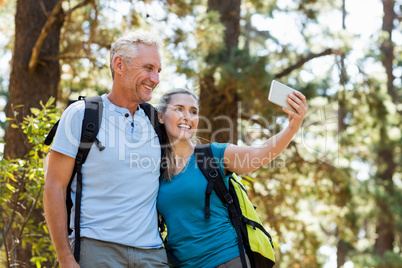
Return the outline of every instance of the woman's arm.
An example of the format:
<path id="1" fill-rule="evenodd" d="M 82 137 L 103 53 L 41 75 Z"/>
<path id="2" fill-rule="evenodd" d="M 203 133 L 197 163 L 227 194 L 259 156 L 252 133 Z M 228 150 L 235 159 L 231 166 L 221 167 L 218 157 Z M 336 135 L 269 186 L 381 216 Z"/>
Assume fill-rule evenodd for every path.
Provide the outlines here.
<path id="1" fill-rule="evenodd" d="M 230 145 L 226 148 L 224 156 L 225 169 L 231 172 L 240 173 L 247 173 L 255 170 L 261 166 L 269 163 L 281 153 L 288 145 L 294 136 L 299 130 L 307 111 L 307 105 L 305 96 L 299 92 L 295 92 L 294 94 L 290 94 L 287 100 L 290 105 L 297 111 L 295 112 L 283 107 L 282 110 L 289 115 L 289 124 L 280 132 L 266 141 L 263 145 L 257 147 L 251 146 L 244 146 L 240 147 L 235 145 Z"/>

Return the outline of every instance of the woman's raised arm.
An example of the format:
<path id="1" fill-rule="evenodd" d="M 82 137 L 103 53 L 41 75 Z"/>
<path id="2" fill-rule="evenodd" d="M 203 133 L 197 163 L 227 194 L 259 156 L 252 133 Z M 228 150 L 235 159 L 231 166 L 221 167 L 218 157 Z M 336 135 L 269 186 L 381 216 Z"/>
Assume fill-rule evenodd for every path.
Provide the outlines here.
<path id="1" fill-rule="evenodd" d="M 231 172 L 240 173 L 247 173 L 255 170 L 261 166 L 269 163 L 281 153 L 288 145 L 294 136 L 298 131 L 307 112 L 307 105 L 305 96 L 299 92 L 295 92 L 294 94 L 290 94 L 287 100 L 290 105 L 297 111 L 295 112 L 283 107 L 282 110 L 289 115 L 289 123 L 287 127 L 269 139 L 262 145 L 257 147 L 251 146 L 242 146 L 230 145 L 226 148 L 224 156 L 225 169 Z"/>

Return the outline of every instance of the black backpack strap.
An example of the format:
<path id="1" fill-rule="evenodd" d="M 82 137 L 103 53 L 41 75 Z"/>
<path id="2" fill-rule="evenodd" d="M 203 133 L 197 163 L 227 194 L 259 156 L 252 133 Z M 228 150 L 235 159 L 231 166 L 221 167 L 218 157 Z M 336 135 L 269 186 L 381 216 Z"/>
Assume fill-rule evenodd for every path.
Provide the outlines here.
<path id="1" fill-rule="evenodd" d="M 104 148 L 96 137 L 99 131 L 101 123 L 102 117 L 103 107 L 102 98 L 99 96 L 95 97 L 90 97 L 85 99 L 85 111 L 82 126 L 81 138 L 80 143 L 76 157 L 74 171 L 77 175 L 77 183 L 75 203 L 75 217 L 74 221 L 75 235 L 75 239 L 74 256 L 76 261 L 79 262 L 80 252 L 80 220 L 81 208 L 82 186 L 82 174 L 81 170 L 83 164 L 86 160 L 93 143 L 96 143 L 99 149 L 103 150 Z"/>
<path id="2" fill-rule="evenodd" d="M 50 145 L 52 142 L 54 138 L 56 131 L 58 127 L 59 121 L 57 121 L 53 126 L 46 137 L 44 143 L 46 145 Z"/>
<path id="3" fill-rule="evenodd" d="M 224 182 L 212 152 L 211 144 L 205 144 L 203 145 L 199 145 L 195 147 L 195 155 L 197 164 L 200 169 L 205 177 L 208 181 L 205 204 L 206 204 L 205 211 L 205 218 L 207 218 L 207 212 L 210 216 L 209 200 L 210 196 L 209 190 L 210 192 L 212 187 L 222 202 L 228 206 L 230 218 L 237 235 L 239 252 L 243 267 L 247 268 L 247 266 L 243 244 L 243 238 L 241 228 L 241 213 L 238 212 L 235 206 L 233 198 L 226 186 Z"/>
<path id="4" fill-rule="evenodd" d="M 206 144 L 202 145 L 198 145 L 195 149 L 195 153 L 197 164 L 205 177 L 208 181 L 206 192 L 205 203 L 205 213 L 204 218 L 210 218 L 210 196 L 214 187 L 222 187 L 221 184 L 216 184 L 217 181 L 220 180 L 223 182 L 218 168 L 211 149 L 210 144 Z M 227 193 L 228 195 L 223 196 L 224 200 L 227 198 L 232 199 L 228 191 Z M 223 183 L 224 189 L 219 190 L 220 193 L 224 193 L 225 190 L 227 190 L 225 185 Z M 231 200 L 227 200 L 228 201 L 222 201 L 226 204 Z"/>
<path id="5" fill-rule="evenodd" d="M 53 126 L 47 135 L 44 142 L 45 145 L 49 146 L 52 142 L 54 138 L 60 120 L 58 120 Z M 69 100 L 68 102 L 68 106 L 77 101 L 77 100 Z M 84 100 L 86 98 L 83 96 L 79 96 L 78 100 Z"/>
<path id="6" fill-rule="evenodd" d="M 159 141 L 161 146 L 161 156 L 160 174 L 163 174 L 167 166 L 166 161 L 166 146 L 168 143 L 168 139 L 165 128 L 164 124 L 161 124 L 158 119 L 158 113 L 157 109 L 150 104 L 148 103 L 143 103 L 139 105 L 142 108 L 149 119 L 154 129 L 158 136 Z"/>
<path id="7" fill-rule="evenodd" d="M 159 232 L 161 239 L 163 242 L 169 262 L 174 266 L 179 265 L 180 263 L 180 262 L 176 256 L 174 255 L 173 251 L 167 244 L 167 238 L 166 236 L 163 240 L 162 233 L 166 230 L 165 225 L 165 221 L 161 214 L 157 215 L 159 216 L 158 222 Z"/>
<path id="8" fill-rule="evenodd" d="M 254 231 L 257 228 L 261 230 L 268 238 L 270 242 L 272 247 L 274 248 L 274 247 L 271 235 L 267 232 L 263 226 L 257 222 L 249 219 L 248 218 L 243 216 L 242 219 L 243 222 L 248 225 L 252 227 L 253 227 Z"/>

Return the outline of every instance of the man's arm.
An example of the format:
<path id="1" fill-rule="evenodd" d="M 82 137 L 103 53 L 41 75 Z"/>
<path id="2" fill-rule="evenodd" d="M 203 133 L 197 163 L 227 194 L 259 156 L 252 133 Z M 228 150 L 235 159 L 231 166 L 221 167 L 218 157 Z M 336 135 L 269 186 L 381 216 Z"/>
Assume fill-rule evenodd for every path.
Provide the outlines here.
<path id="1" fill-rule="evenodd" d="M 60 265 L 61 268 L 68 267 L 79 267 L 75 260 L 71 250 L 68 238 L 67 225 L 66 192 L 74 167 L 75 159 L 52 150 L 49 156 L 49 165 L 46 176 L 43 200 L 44 202 L 45 217 L 49 228 L 52 241 L 55 248 Z"/>

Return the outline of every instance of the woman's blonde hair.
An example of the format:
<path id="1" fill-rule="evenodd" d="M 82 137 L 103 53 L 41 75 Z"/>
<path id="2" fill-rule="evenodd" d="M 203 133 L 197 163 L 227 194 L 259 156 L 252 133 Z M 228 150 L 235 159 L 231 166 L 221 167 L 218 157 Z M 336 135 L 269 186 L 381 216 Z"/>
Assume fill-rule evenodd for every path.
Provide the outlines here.
<path id="1" fill-rule="evenodd" d="M 160 99 L 158 106 L 158 113 L 164 114 L 166 112 L 167 108 L 170 103 L 172 96 L 179 94 L 186 94 L 194 98 L 197 102 L 198 104 L 199 98 L 195 93 L 186 89 L 180 88 L 176 88 L 165 93 Z M 161 174 L 165 181 L 171 181 L 173 174 L 174 176 L 175 156 L 171 145 L 170 142 L 169 142 L 166 148 L 166 155 L 165 153 L 166 160 L 165 164 L 166 166 L 165 170 L 163 174 Z M 198 144 L 198 140 L 196 136 L 194 136 L 191 140 L 191 141 L 194 145 Z"/>

